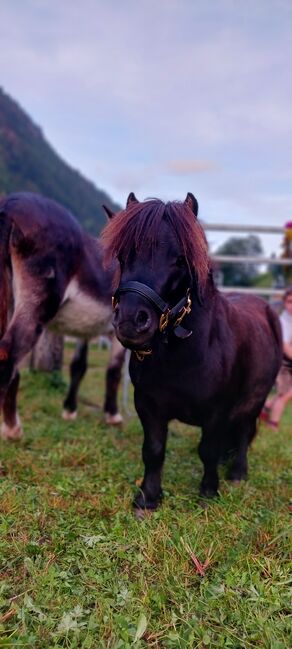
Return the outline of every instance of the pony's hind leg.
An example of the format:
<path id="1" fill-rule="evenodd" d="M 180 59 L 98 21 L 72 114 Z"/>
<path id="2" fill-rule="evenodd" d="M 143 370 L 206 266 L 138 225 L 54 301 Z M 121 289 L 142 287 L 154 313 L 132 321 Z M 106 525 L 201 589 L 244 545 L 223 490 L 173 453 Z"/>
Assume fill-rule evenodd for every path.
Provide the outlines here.
<path id="1" fill-rule="evenodd" d="M 248 469 L 247 454 L 248 448 L 256 433 L 256 418 L 239 421 L 232 427 L 233 451 L 233 458 L 227 473 L 227 479 L 235 483 L 247 478 Z"/>
<path id="2" fill-rule="evenodd" d="M 200 496 L 207 498 L 212 498 L 218 496 L 219 479 L 218 474 L 218 465 L 220 460 L 221 448 L 220 437 L 217 429 L 214 425 L 207 427 L 203 427 L 202 432 L 202 436 L 198 450 L 199 456 L 204 466 L 204 474 L 200 486 Z"/>
<path id="3" fill-rule="evenodd" d="M 20 378 L 19 373 L 17 370 L 10 383 L 6 392 L 3 404 L 3 422 L 1 426 L 0 432 L 2 439 L 11 440 L 17 440 L 22 437 L 23 433 L 20 420 L 17 411 L 17 394 Z"/>
<path id="4" fill-rule="evenodd" d="M 120 413 L 119 414 L 117 400 L 118 390 L 121 378 L 122 368 L 124 362 L 126 350 L 120 343 L 114 335 L 112 342 L 110 361 L 109 362 L 106 373 L 106 388 L 104 406 L 105 419 L 107 424 L 114 425 L 118 425 L 122 423 L 123 419 Z"/>
<path id="5" fill-rule="evenodd" d="M 121 372 L 125 354 L 125 350 L 117 340 L 113 337 L 110 360 L 106 372 L 106 389 L 104 406 L 105 418 L 107 424 L 116 425 L 121 424 L 123 420 L 121 415 L 118 411 L 117 402 L 117 394 L 121 376 Z M 63 411 L 62 415 L 65 420 L 74 420 L 77 416 L 77 396 L 80 383 L 86 372 L 87 368 L 88 344 L 86 341 L 78 341 L 73 359 L 70 366 L 70 385 L 65 399 L 63 405 Z"/>
<path id="6" fill-rule="evenodd" d="M 77 416 L 77 396 L 80 383 L 87 370 L 88 343 L 85 341 L 78 341 L 76 348 L 70 367 L 70 383 L 67 395 L 63 403 L 63 411 L 62 415 L 64 420 L 74 420 Z"/>

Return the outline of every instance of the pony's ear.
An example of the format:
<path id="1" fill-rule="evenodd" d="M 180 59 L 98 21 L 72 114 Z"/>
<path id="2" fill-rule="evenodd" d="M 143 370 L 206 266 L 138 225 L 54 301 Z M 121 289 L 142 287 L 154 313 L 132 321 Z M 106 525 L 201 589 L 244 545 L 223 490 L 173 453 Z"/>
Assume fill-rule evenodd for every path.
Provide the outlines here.
<path id="1" fill-rule="evenodd" d="M 132 203 L 137 203 L 139 202 L 136 197 L 134 193 L 135 192 L 130 192 L 130 193 L 127 199 L 126 206 L 127 207 Z"/>
<path id="2" fill-rule="evenodd" d="M 196 217 L 198 216 L 198 203 L 196 199 L 192 193 L 188 192 L 185 202 L 188 206 L 192 210 Z"/>
<path id="3" fill-rule="evenodd" d="M 103 204 L 102 207 L 104 210 L 108 218 L 111 219 L 115 214 L 110 208 Z"/>

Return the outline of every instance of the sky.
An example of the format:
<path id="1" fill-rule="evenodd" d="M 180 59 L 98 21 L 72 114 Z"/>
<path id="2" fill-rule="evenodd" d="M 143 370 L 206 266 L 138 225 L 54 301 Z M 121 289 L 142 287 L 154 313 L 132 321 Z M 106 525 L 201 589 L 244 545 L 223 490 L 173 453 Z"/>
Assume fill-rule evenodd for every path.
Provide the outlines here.
<path id="1" fill-rule="evenodd" d="M 124 206 L 129 191 L 134 191 L 140 200 L 153 196 L 168 200 L 183 200 L 189 190 L 199 201 L 200 215 L 203 221 L 281 226 L 292 217 L 292 1 L 285 0 L 73 0 L 0 0 L 0 85 L 28 112 L 60 156 Z M 261 237 L 266 253 L 279 252 L 280 237 L 268 235 Z M 227 236 L 211 232 L 209 237 L 212 247 L 216 247 Z"/>

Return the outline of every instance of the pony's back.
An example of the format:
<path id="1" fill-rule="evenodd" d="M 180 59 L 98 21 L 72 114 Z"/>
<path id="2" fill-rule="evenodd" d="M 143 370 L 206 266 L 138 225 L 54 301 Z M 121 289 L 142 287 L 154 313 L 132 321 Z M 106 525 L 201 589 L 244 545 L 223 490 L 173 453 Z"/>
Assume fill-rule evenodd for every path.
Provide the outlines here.
<path id="1" fill-rule="evenodd" d="M 34 193 L 26 192 L 14 193 L 3 199 L 0 205 L 0 210 L 6 214 L 7 218 L 17 224 L 24 236 L 30 236 L 35 234 L 41 230 L 46 233 L 46 244 L 51 239 L 59 238 L 65 235 L 68 237 L 77 236 L 81 236 L 82 229 L 75 217 L 64 207 L 57 203 L 53 200 Z"/>

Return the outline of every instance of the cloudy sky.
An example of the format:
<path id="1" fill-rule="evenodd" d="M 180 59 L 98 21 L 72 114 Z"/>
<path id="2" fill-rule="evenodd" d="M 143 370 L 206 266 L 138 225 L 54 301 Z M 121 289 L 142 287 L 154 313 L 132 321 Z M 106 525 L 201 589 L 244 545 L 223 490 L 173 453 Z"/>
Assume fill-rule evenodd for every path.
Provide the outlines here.
<path id="1" fill-rule="evenodd" d="M 60 155 L 122 204 L 131 189 L 141 198 L 156 196 L 165 199 L 183 199 L 189 190 L 199 199 L 201 217 L 207 221 L 281 225 L 292 218 L 292 1 L 286 0 L 81 0 L 2 0 L 0 7 L 0 85 L 22 105 L 42 128 L 45 135 Z M 264 237 L 265 248 L 269 252 L 279 244 L 279 237 Z M 214 246 L 220 241 L 220 234 L 212 233 L 211 240 Z"/>

